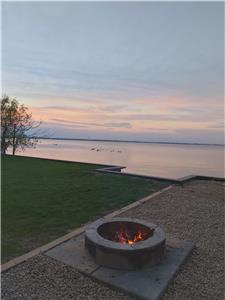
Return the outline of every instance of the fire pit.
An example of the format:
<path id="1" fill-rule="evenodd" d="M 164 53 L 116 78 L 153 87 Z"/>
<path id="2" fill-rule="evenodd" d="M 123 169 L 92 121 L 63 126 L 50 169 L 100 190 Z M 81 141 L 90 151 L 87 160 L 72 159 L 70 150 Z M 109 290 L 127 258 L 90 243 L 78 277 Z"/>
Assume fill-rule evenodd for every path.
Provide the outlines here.
<path id="1" fill-rule="evenodd" d="M 158 226 L 141 220 L 130 218 L 116 218 L 108 219 L 104 218 L 90 224 L 85 233 L 82 228 L 77 235 L 45 252 L 46 255 L 72 267 L 87 275 L 94 279 L 130 294 L 142 299 L 157 300 L 161 297 L 169 284 L 187 258 L 193 248 L 194 244 L 190 241 L 184 241 L 167 238 L 165 246 L 165 234 Z M 159 263 L 156 267 L 152 267 L 152 265 Z"/>
<path id="2" fill-rule="evenodd" d="M 131 270 L 149 266 L 159 263 L 164 256 L 165 244 L 165 235 L 162 229 L 154 224 L 146 222 L 142 220 L 130 218 L 114 218 L 109 220 L 103 219 L 97 221 L 88 227 L 85 233 L 85 246 L 98 264 L 102 266 L 113 268 Z"/>

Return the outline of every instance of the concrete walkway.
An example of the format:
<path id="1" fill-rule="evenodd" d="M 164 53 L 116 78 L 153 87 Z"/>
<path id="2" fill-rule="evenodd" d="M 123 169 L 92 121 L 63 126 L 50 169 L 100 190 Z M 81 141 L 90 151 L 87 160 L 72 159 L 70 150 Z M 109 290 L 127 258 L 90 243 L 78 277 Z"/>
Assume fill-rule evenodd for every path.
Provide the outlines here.
<path id="1" fill-rule="evenodd" d="M 121 214 L 121 216 L 129 216 L 144 219 L 157 224 L 163 228 L 168 235 L 181 239 L 189 239 L 195 241 L 196 248 L 191 256 L 169 288 L 163 299 L 166 300 L 204 300 L 220 300 L 224 299 L 224 224 L 224 182 L 209 180 L 193 180 L 181 186 L 177 186 Z M 111 289 L 82 275 L 76 270 L 42 254 L 29 259 L 17 266 L 2 273 L 2 299 L 45 300 L 82 299 L 116 300 L 123 299 L 135 299 L 120 292 Z"/>

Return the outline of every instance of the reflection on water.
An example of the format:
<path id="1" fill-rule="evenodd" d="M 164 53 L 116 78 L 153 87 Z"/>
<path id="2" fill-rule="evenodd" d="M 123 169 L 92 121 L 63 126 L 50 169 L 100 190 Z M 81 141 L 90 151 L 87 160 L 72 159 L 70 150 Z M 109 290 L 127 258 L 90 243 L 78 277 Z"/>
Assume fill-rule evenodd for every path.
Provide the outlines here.
<path id="1" fill-rule="evenodd" d="M 224 177 L 224 146 L 186 145 L 162 144 L 130 143 L 120 142 L 75 141 L 51 140 L 40 140 L 36 149 L 28 149 L 24 152 L 18 153 L 22 155 L 32 156 L 75 161 L 119 165 L 126 166 L 125 172 L 159 176 L 171 178 L 177 178 L 193 174 L 200 175 Z"/>

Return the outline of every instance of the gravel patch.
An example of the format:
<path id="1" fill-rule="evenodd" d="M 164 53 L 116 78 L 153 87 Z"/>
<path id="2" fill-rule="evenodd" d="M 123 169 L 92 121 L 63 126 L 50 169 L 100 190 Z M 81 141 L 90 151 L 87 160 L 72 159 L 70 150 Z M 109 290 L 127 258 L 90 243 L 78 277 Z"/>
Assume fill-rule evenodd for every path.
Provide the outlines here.
<path id="1" fill-rule="evenodd" d="M 163 299 L 166 300 L 207 300 L 224 300 L 224 284 L 225 280 L 224 271 L 224 186 L 222 182 L 201 180 L 196 180 L 185 184 L 183 187 L 177 186 L 158 197 L 123 214 L 123 216 L 135 217 L 145 219 L 161 226 L 167 234 L 180 239 L 192 240 L 196 243 L 196 247 L 193 253 L 168 289 Z"/>
<path id="2" fill-rule="evenodd" d="M 81 300 L 105 300 L 109 299 L 116 300 L 129 300 L 134 299 L 118 291 L 115 291 L 83 275 L 76 270 L 44 255 L 39 255 L 11 269 L 3 274 L 2 279 L 2 299 L 13 300 L 59 300 L 70 300 L 74 299 Z"/>
<path id="3" fill-rule="evenodd" d="M 168 235 L 181 239 L 189 239 L 196 242 L 196 248 L 184 266 L 168 289 L 162 300 L 224 300 L 224 294 L 224 183 L 211 180 L 196 180 L 185 184 L 184 186 L 176 186 L 170 190 L 133 209 L 122 214 L 121 216 L 137 217 L 157 224 L 163 228 Z M 9 300 L 31 299 L 44 300 L 94 299 L 105 300 L 118 300 L 122 299 L 127 300 L 135 299 L 120 292 L 115 291 L 83 275 L 74 269 L 50 258 L 43 255 L 39 255 L 7 271 L 2 274 L 2 299 Z"/>

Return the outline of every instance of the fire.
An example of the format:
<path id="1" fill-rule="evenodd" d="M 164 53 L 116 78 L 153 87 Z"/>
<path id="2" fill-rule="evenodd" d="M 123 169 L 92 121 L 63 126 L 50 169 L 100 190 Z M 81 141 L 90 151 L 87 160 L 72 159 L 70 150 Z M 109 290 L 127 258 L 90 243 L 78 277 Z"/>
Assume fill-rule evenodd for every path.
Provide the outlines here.
<path id="1" fill-rule="evenodd" d="M 126 229 L 124 228 L 120 228 L 115 234 L 113 238 L 112 239 L 113 241 L 118 242 L 123 244 L 127 244 L 132 245 L 133 243 L 141 241 L 145 239 L 146 235 L 147 234 L 141 231 L 140 230 L 133 234 Z"/>

